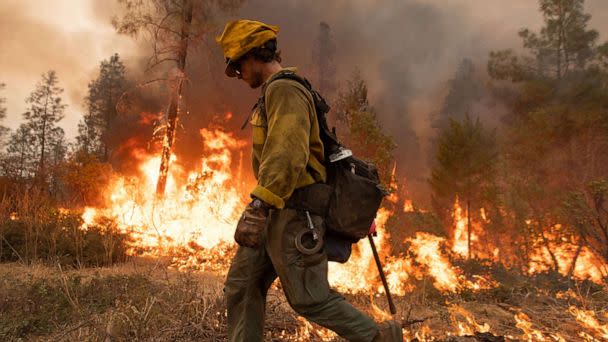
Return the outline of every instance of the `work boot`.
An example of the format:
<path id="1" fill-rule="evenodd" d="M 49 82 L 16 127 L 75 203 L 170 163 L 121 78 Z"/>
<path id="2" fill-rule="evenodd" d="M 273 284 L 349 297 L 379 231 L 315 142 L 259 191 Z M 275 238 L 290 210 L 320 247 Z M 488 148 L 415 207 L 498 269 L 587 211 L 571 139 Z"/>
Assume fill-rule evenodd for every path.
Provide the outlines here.
<path id="1" fill-rule="evenodd" d="M 373 340 L 373 342 L 403 342 L 403 337 L 401 324 L 393 320 L 388 320 L 390 321 L 385 321 L 379 324 L 378 326 L 379 332 Z"/>

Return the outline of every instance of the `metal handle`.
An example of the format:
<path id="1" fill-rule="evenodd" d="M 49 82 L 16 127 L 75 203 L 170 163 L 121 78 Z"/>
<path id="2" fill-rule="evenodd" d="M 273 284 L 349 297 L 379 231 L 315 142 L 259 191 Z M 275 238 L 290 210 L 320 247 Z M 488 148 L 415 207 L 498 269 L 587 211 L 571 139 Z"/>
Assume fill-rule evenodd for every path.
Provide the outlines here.
<path id="1" fill-rule="evenodd" d="M 373 238 L 371 234 L 368 234 L 368 239 L 370 243 L 375 261 L 386 293 L 390 311 L 392 315 L 396 315 L 397 311 L 392 298 L 382 266 Z"/>

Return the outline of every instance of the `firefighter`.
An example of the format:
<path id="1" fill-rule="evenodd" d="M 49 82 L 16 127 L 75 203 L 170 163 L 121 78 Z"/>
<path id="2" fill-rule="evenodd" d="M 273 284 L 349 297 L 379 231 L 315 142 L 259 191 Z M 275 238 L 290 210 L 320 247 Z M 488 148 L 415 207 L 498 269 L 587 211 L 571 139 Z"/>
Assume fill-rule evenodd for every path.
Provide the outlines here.
<path id="1" fill-rule="evenodd" d="M 253 171 L 257 184 L 250 194 L 252 199 L 244 211 L 237 225 L 235 239 L 239 246 L 228 273 L 224 289 L 227 302 L 228 334 L 230 341 L 262 341 L 266 295 L 271 284 L 278 276 L 289 305 L 301 316 L 331 330 L 351 341 L 402 341 L 401 327 L 395 322 L 391 321 L 377 325 L 372 319 L 355 308 L 330 288 L 327 280 L 328 264 L 327 256 L 322 247 L 324 226 L 321 214 L 329 198 L 328 186 L 323 184 L 326 180 L 325 159 L 313 98 L 309 90 L 298 81 L 281 77 L 285 73 L 297 73 L 296 68 L 282 68 L 280 53 L 277 49 L 277 37 L 278 27 L 251 20 L 237 20 L 227 23 L 222 34 L 217 39 L 226 59 L 226 76 L 240 78 L 252 88 L 261 88 L 262 94 L 250 117 L 253 143 L 252 160 Z"/>

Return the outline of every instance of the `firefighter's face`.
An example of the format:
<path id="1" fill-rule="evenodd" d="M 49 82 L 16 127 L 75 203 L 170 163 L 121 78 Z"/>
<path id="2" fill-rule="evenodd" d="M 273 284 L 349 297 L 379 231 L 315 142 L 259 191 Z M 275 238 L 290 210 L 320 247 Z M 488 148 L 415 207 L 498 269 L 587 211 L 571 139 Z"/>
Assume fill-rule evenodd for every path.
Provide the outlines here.
<path id="1" fill-rule="evenodd" d="M 263 63 L 251 56 L 247 56 L 240 59 L 236 68 L 237 72 L 237 77 L 245 82 L 252 88 L 256 88 L 260 87 L 263 83 L 263 77 L 262 71 Z"/>

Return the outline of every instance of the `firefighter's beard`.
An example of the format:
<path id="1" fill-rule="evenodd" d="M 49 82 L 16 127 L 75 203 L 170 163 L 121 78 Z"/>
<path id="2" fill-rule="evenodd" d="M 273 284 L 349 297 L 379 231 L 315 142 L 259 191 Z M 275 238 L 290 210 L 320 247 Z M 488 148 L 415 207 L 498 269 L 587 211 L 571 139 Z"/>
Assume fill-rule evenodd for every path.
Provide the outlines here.
<path id="1" fill-rule="evenodd" d="M 251 79 L 249 83 L 250 87 L 255 89 L 256 88 L 260 87 L 264 82 L 262 72 L 260 71 L 253 71 L 251 77 Z"/>

